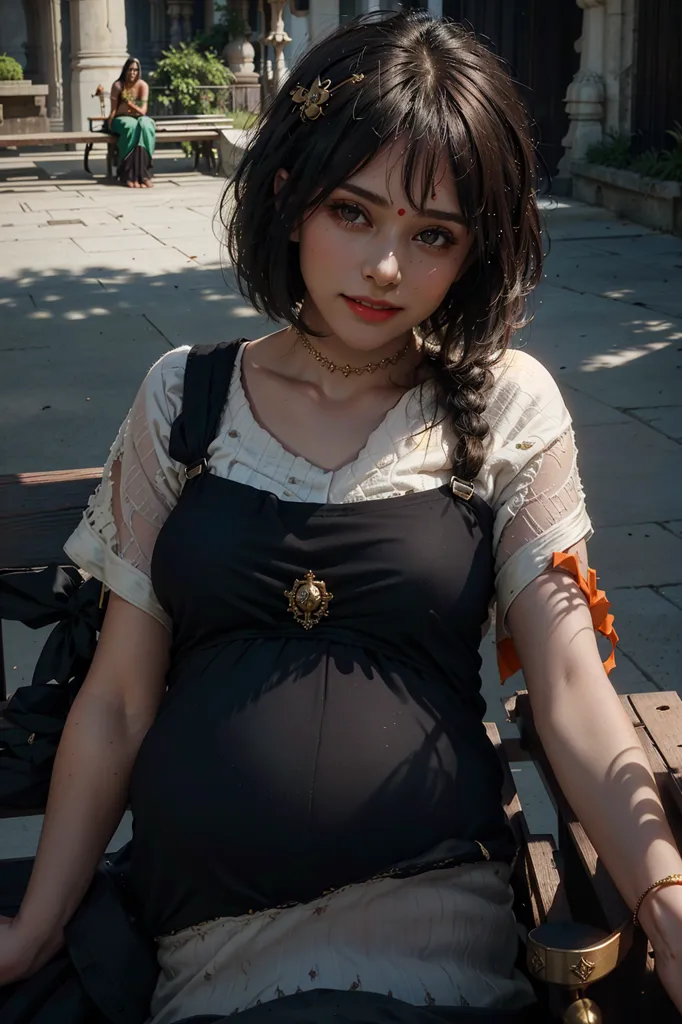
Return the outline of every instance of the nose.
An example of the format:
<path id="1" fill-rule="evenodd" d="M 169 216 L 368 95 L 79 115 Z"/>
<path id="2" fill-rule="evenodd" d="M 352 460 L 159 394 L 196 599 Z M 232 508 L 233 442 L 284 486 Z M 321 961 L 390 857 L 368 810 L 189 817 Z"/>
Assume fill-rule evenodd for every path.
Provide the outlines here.
<path id="1" fill-rule="evenodd" d="M 394 251 L 383 252 L 367 260 L 363 269 L 363 279 L 367 281 L 373 281 L 377 286 L 382 287 L 395 286 L 401 282 L 401 273 L 398 259 Z"/>

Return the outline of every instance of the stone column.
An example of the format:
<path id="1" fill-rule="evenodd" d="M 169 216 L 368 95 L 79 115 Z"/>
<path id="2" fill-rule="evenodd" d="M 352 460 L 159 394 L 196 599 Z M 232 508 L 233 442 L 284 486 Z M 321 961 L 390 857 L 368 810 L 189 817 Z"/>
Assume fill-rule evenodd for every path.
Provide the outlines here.
<path id="1" fill-rule="evenodd" d="M 605 7 L 604 60 L 603 70 L 606 96 L 604 128 L 608 134 L 630 134 L 632 123 L 632 92 L 635 56 L 636 14 L 637 0 L 607 0 Z"/>
<path id="2" fill-rule="evenodd" d="M 150 52 L 151 56 L 154 61 L 158 60 L 166 44 L 166 13 L 165 0 L 150 0 Z"/>
<path id="3" fill-rule="evenodd" d="M 26 32 L 25 48 L 26 56 L 26 62 L 24 70 L 25 79 L 39 83 L 41 78 L 41 39 L 39 11 L 39 0 L 23 0 L 23 4 Z"/>
<path id="4" fill-rule="evenodd" d="M 338 27 L 340 15 L 339 6 L 339 0 L 311 0 L 308 18 L 310 39 L 313 44 Z M 389 4 L 384 2 L 382 6 L 388 8 Z"/>
<path id="5" fill-rule="evenodd" d="M 274 90 L 275 94 L 282 86 L 288 77 L 288 70 L 284 54 L 284 47 L 291 42 L 291 38 L 286 31 L 284 25 L 283 12 L 286 0 L 268 0 L 271 12 L 271 28 L 265 42 L 273 48 L 275 56 L 274 63 Z"/>
<path id="6" fill-rule="evenodd" d="M 192 37 L 193 2 L 183 2 L 181 11 L 183 22 L 183 30 L 182 37 L 185 42 L 190 42 Z"/>
<path id="7" fill-rule="evenodd" d="M 569 176 L 571 161 L 584 159 L 588 148 L 603 138 L 605 107 L 604 55 L 606 16 L 606 0 L 577 0 L 578 6 L 583 9 L 582 35 L 576 46 L 580 55 L 580 67 L 568 88 L 565 101 L 570 123 L 568 133 L 562 141 L 566 151 L 559 165 L 560 177 Z"/>
<path id="8" fill-rule="evenodd" d="M 125 13 L 125 0 L 70 0 L 72 130 L 87 130 L 87 116 L 99 115 L 99 102 L 92 96 L 101 83 L 108 94 L 113 82 L 118 76 L 127 57 L 127 37 Z"/>
<path id="9" fill-rule="evenodd" d="M 62 130 L 64 123 L 63 83 L 62 78 L 62 33 L 60 0 L 47 0 L 45 15 L 41 24 L 42 34 L 42 64 L 45 82 L 49 88 L 47 110 L 52 130 Z"/>
<path id="10" fill-rule="evenodd" d="M 178 0 L 169 0 L 168 5 L 168 14 L 170 21 L 170 46 L 176 46 L 181 42 L 183 37 L 182 16 L 182 10 L 183 4 Z"/>
<path id="11" fill-rule="evenodd" d="M 270 9 L 266 10 L 266 0 L 258 0 L 258 32 L 256 39 L 259 49 L 259 66 L 261 82 L 261 102 L 264 108 L 268 105 L 272 97 L 274 77 L 272 62 L 269 56 L 267 41 L 268 35 L 268 29 L 267 16 Z"/>
<path id="12" fill-rule="evenodd" d="M 309 46 L 309 38 L 308 17 L 307 13 L 301 13 L 294 9 L 294 5 L 290 3 L 289 10 L 291 15 L 289 29 L 292 41 L 290 51 L 290 63 L 292 64 L 302 56 Z"/>
<path id="13" fill-rule="evenodd" d="M 255 111 L 259 106 L 261 97 L 259 76 L 255 71 L 255 50 L 251 42 L 252 30 L 248 22 L 248 0 L 233 0 L 233 6 L 240 16 L 241 26 L 239 34 L 230 40 L 223 52 L 223 56 L 235 77 L 233 92 L 233 104 L 236 109 Z"/>

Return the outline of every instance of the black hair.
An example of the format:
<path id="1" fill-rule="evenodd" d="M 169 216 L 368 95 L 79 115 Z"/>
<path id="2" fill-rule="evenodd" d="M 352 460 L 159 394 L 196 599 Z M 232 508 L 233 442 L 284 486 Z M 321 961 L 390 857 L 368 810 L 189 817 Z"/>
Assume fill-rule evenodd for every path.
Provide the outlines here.
<path id="1" fill-rule="evenodd" d="M 390 15 L 372 14 L 353 20 L 307 51 L 292 70 L 289 81 L 265 111 L 221 203 L 227 246 L 241 292 L 260 312 L 313 334 L 300 317 L 305 291 L 296 244 L 290 241 L 291 232 L 353 174 L 368 164 L 383 146 L 400 136 L 407 140 L 403 186 L 412 205 L 420 211 L 428 205 L 440 161 L 445 152 L 456 182 L 461 210 L 474 236 L 471 261 L 439 307 L 420 328 L 427 339 L 426 351 L 440 402 L 447 411 L 457 437 L 452 466 L 454 473 L 472 480 L 483 464 L 489 428 L 484 418 L 486 395 L 493 381 L 491 367 L 504 352 L 515 329 L 522 325 L 526 298 L 541 276 L 542 258 L 540 227 L 535 194 L 535 155 L 526 114 L 508 74 L 498 59 L 465 28 L 419 10 Z M 303 121 L 289 93 L 296 84 L 309 88 L 318 77 L 340 83 L 356 72 L 365 75 L 361 83 L 344 85 L 330 97 L 322 116 L 313 123 Z M 275 200 L 274 181 L 279 167 L 289 174 Z"/>
<path id="2" fill-rule="evenodd" d="M 125 84 L 128 70 L 132 64 L 137 63 L 139 71 L 138 80 L 142 78 L 142 70 L 141 63 L 138 58 L 131 56 L 124 63 L 121 73 L 116 81 L 120 82 L 123 86 Z"/>

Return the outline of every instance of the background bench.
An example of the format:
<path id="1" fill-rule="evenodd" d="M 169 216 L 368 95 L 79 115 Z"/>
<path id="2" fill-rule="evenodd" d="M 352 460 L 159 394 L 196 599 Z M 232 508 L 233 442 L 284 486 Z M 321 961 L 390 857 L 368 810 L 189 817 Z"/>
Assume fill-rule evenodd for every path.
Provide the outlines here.
<path id="1" fill-rule="evenodd" d="M 188 115 L 155 118 L 157 134 L 157 144 L 165 143 L 189 142 L 193 148 L 195 170 L 203 156 L 209 170 L 215 171 L 218 165 L 212 149 L 222 131 L 232 127 L 232 119 L 226 115 Z M 102 117 L 88 118 L 90 131 L 36 133 L 32 134 L 0 135 L 0 148 L 23 148 L 64 146 L 84 144 L 84 170 L 90 174 L 89 157 L 94 145 L 107 144 L 107 176 L 112 178 L 116 160 L 117 135 L 100 130 L 106 118 Z"/>
<path id="2" fill-rule="evenodd" d="M 503 802 L 521 852 L 514 871 L 515 911 L 521 928 L 531 933 L 526 942 L 526 971 L 548 1011 L 548 1020 L 579 1024 L 596 1020 L 576 999 L 587 990 L 602 1010 L 605 1024 L 680 1024 L 681 1019 L 656 980 L 652 956 L 643 932 L 632 929 L 630 913 L 558 785 L 536 732 L 528 694 L 521 690 L 505 701 L 508 718 L 517 725 L 518 737 L 501 739 L 497 726 L 487 722 L 486 731 L 499 757 L 504 779 Z M 101 477 L 101 468 L 72 471 L 22 474 L 0 478 L 0 571 L 36 568 L 51 562 L 66 562 L 61 546 L 79 521 L 83 507 Z M 628 694 L 620 698 L 647 752 L 678 846 L 682 846 L 682 701 L 676 692 Z M 534 761 L 558 814 L 558 843 L 552 835 L 532 834 L 513 778 L 512 765 Z M 19 812 L 0 808 L 0 818 L 42 813 L 42 808 Z M 0 666 L 0 687 L 5 685 L 4 664 Z M 3 723 L 0 703 L 0 743 Z M 0 622 L 0 663 L 2 658 Z"/>

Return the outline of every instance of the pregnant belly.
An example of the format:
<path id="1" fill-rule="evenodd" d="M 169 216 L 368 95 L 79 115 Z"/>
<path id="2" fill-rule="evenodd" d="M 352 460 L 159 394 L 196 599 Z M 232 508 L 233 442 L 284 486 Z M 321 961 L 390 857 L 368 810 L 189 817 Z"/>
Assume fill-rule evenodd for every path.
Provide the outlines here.
<path id="1" fill-rule="evenodd" d="M 490 832 L 490 811 L 499 797 L 498 781 L 481 744 L 481 729 L 449 689 L 346 646 L 287 640 L 235 642 L 197 657 L 177 681 L 141 749 L 133 774 L 131 796 L 134 818 L 133 879 L 150 927 L 157 935 L 208 919 L 312 899 L 324 891 L 380 873 L 453 837 L 480 838 Z"/>

